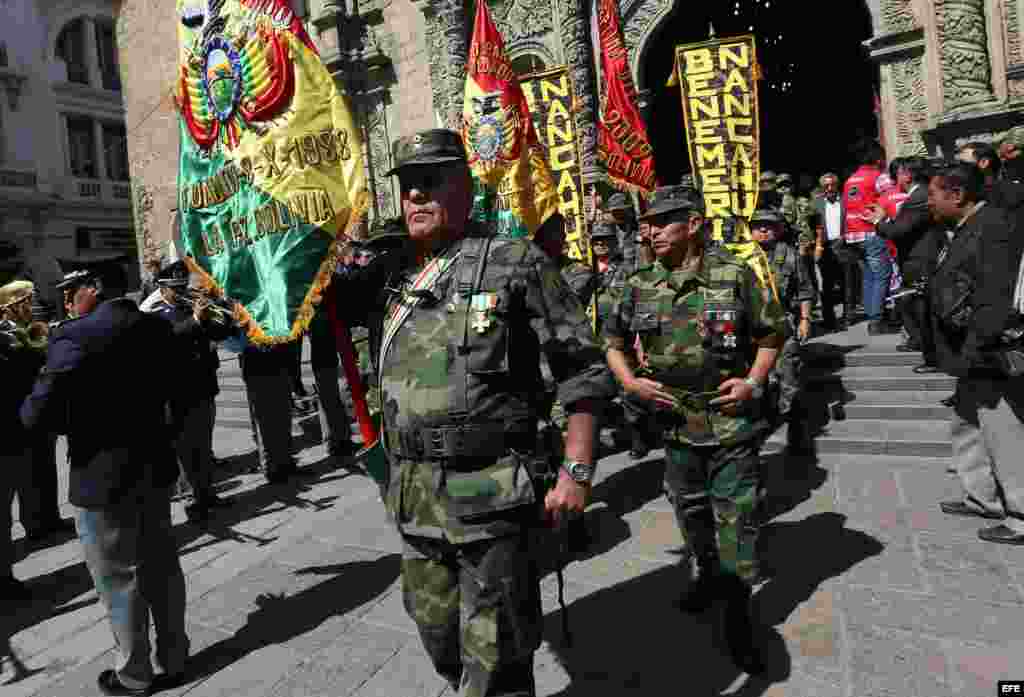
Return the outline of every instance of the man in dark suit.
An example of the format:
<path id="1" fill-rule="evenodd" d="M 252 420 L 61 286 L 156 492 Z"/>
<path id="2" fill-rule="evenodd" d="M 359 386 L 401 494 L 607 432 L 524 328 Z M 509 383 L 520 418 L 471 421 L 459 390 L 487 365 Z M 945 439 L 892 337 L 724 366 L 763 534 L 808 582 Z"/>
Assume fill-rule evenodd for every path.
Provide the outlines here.
<path id="1" fill-rule="evenodd" d="M 156 658 L 169 683 L 183 672 L 190 644 L 185 631 L 185 583 L 171 531 L 170 489 L 178 473 L 166 411 L 175 375 L 174 340 L 169 323 L 141 312 L 129 298 L 105 299 L 101 278 L 87 271 L 72 272 L 60 285 L 73 318 L 51 331 L 46 366 L 19 412 L 23 425 L 31 431 L 67 433 L 70 464 L 69 501 L 76 506 L 76 526 L 87 566 L 107 611 L 118 649 L 115 669 L 101 672 L 98 683 L 102 693 L 110 695 L 145 695 L 155 680 L 150 657 L 149 623 L 151 613 L 156 629 Z"/>
<path id="2" fill-rule="evenodd" d="M 822 313 L 825 329 L 832 332 L 840 327 L 835 314 L 835 305 L 840 302 L 844 304 L 843 325 L 849 323 L 854 309 L 853 290 L 848 294 L 844 292 L 846 281 L 841 257 L 844 237 L 846 213 L 840 193 L 840 184 L 838 176 L 832 173 L 826 173 L 819 180 L 823 193 L 813 201 L 813 205 L 816 216 L 816 235 L 815 258 L 821 277 L 821 285 L 820 289 Z"/>
<path id="3" fill-rule="evenodd" d="M 897 186 L 908 195 L 894 218 L 887 217 L 881 206 L 875 206 L 873 219 L 878 235 L 896 244 L 904 281 L 907 286 L 929 277 L 938 254 L 942 232 L 933 225 L 928 207 L 928 186 L 930 179 L 930 167 L 925 159 L 918 157 L 903 159 L 897 173 Z M 924 363 L 913 370 L 918 373 L 935 372 L 935 349 L 929 317 L 926 294 L 905 297 L 898 308 L 909 339 L 899 350 L 923 353 Z"/>
<path id="4" fill-rule="evenodd" d="M 1024 467 L 1019 456 L 1024 447 L 1024 424 L 1020 418 L 1024 404 L 1024 377 L 1006 377 L 995 358 L 1002 334 L 1010 322 L 1021 247 L 1006 212 L 985 202 L 983 177 L 975 165 L 964 163 L 945 169 L 932 178 L 929 189 L 929 206 L 934 218 L 952 227 L 952 239 L 940 254 L 930 286 L 931 314 L 935 328 L 938 363 L 942 370 L 957 377 L 956 411 L 952 419 L 953 462 L 963 490 L 961 499 L 939 504 L 946 514 L 1005 520 L 1000 524 L 979 530 L 981 540 L 1024 546 Z"/>

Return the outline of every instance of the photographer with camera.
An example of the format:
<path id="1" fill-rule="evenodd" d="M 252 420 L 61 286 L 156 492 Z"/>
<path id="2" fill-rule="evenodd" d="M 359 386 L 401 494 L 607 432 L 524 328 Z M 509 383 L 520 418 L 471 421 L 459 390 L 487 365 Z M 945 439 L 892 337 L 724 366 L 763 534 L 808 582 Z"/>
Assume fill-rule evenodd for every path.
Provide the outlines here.
<path id="1" fill-rule="evenodd" d="M 1021 247 L 1007 213 L 986 203 L 983 173 L 973 164 L 963 163 L 945 168 L 930 180 L 928 204 L 934 220 L 952 227 L 952 237 L 939 254 L 930 287 L 931 317 L 935 331 L 939 369 L 958 377 L 952 431 L 954 464 L 964 492 L 961 500 L 940 503 L 944 513 L 1001 520 L 1005 522 L 979 531 L 981 540 L 1016 545 L 1024 544 L 1024 471 L 1019 456 L 1024 446 L 1024 428 L 1019 415 L 1024 407 L 1024 378 L 1006 376 L 998 359 L 1003 332 L 1009 324 Z"/>

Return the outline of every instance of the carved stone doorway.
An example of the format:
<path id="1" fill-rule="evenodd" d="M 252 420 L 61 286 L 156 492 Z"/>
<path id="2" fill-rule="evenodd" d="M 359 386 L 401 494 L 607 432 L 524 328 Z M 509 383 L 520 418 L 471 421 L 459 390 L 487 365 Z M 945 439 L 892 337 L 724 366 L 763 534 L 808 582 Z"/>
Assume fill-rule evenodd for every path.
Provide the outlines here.
<path id="1" fill-rule="evenodd" d="M 765 77 L 759 84 L 763 168 L 817 177 L 822 171 L 841 168 L 852 162 L 848 152 L 859 137 L 878 134 L 873 100 L 878 86 L 878 71 L 862 45 L 873 35 L 872 18 L 864 0 L 838 0 L 828 3 L 827 14 L 801 3 L 729 1 L 710 3 L 676 3 L 675 9 L 650 28 L 634 49 L 634 72 L 644 100 L 658 175 L 663 183 L 675 183 L 690 167 L 682 129 L 683 117 L 679 88 L 664 86 L 672 70 L 675 46 L 708 39 L 710 25 L 720 37 L 750 33 L 758 36 L 758 57 Z M 742 5 L 745 9 L 738 15 L 735 10 Z M 754 4 L 757 13 L 746 7 Z"/>

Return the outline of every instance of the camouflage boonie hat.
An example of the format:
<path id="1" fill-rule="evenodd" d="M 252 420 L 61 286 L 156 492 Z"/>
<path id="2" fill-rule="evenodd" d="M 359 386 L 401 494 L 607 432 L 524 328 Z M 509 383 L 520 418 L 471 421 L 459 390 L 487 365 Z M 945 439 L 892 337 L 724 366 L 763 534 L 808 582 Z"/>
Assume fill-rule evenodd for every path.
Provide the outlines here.
<path id="1" fill-rule="evenodd" d="M 751 228 L 757 222 L 766 222 L 779 224 L 783 224 L 785 221 L 784 217 L 776 210 L 772 209 L 757 209 L 754 213 L 750 220 Z"/>
<path id="2" fill-rule="evenodd" d="M 702 203 L 699 198 L 694 196 L 694 192 L 692 188 L 677 185 L 656 188 L 647 209 L 640 217 L 642 220 L 666 213 L 683 210 L 696 211 L 702 213 L 703 209 Z"/>
<path id="3" fill-rule="evenodd" d="M 1016 126 L 1006 133 L 1000 144 L 1010 144 L 1015 146 L 1018 148 L 1024 148 L 1024 126 Z"/>
<path id="4" fill-rule="evenodd" d="M 778 175 L 775 180 L 776 187 L 781 187 L 787 185 L 792 188 L 793 183 L 793 179 L 791 175 L 783 173 Z"/>
<path id="5" fill-rule="evenodd" d="M 616 193 L 611 196 L 606 207 L 606 211 L 627 210 L 632 208 L 632 206 L 625 194 L 621 193 Z"/>
<path id="6" fill-rule="evenodd" d="M 406 166 L 436 164 L 460 161 L 466 162 L 467 158 L 463 142 L 459 133 L 446 129 L 430 129 L 408 136 L 396 139 L 393 148 L 394 166 L 385 174 L 390 176 L 397 173 L 399 169 Z"/>
<path id="7" fill-rule="evenodd" d="M 28 281 L 21 280 L 17 280 L 0 287 L 0 310 L 5 309 L 25 300 L 30 299 L 34 290 L 34 284 Z"/>
<path id="8" fill-rule="evenodd" d="M 617 240 L 617 229 L 612 223 L 598 223 L 594 225 L 590 236 L 592 240 L 603 239 L 608 239 Z"/>
<path id="9" fill-rule="evenodd" d="M 759 184 L 761 189 L 772 188 L 776 186 L 777 175 L 771 170 L 762 172 L 759 179 Z"/>

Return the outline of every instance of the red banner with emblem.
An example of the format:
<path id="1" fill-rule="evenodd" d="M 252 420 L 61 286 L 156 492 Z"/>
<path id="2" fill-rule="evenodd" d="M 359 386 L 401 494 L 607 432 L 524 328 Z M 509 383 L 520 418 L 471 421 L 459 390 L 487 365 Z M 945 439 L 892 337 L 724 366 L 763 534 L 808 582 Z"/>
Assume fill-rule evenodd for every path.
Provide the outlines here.
<path id="1" fill-rule="evenodd" d="M 649 192 L 656 187 L 656 179 L 653 152 L 647 133 L 647 129 L 637 107 L 637 93 L 630 71 L 627 51 L 619 17 L 617 0 L 594 0 L 591 21 L 592 39 L 595 45 L 595 65 L 599 68 L 598 89 L 600 97 L 598 128 L 598 156 L 613 184 L 622 189 Z"/>

